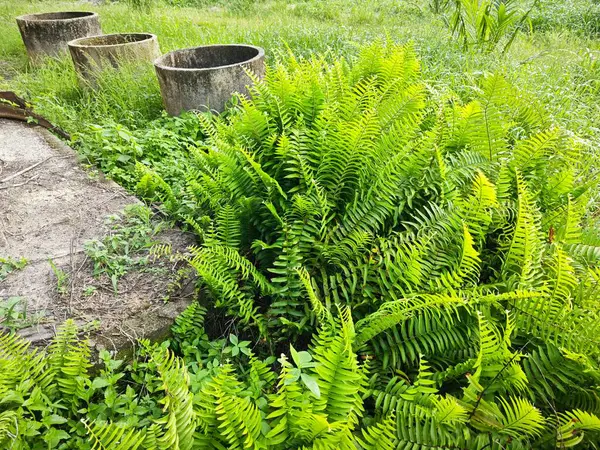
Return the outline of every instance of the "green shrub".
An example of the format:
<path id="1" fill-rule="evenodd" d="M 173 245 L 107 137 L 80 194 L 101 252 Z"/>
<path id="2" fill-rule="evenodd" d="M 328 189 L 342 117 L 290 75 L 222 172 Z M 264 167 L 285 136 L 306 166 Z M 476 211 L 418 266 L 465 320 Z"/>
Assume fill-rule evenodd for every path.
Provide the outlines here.
<path id="1" fill-rule="evenodd" d="M 149 255 L 141 252 L 159 244 L 153 240 L 163 224 L 152 222 L 152 211 L 144 205 L 134 204 L 125 207 L 123 213 L 123 217 L 116 214 L 108 217 L 104 224 L 110 229 L 108 233 L 102 240 L 98 239 L 89 240 L 84 243 L 84 251 L 93 263 L 93 275 L 97 277 L 104 275 L 110 279 L 115 293 L 118 293 L 118 282 L 120 278 L 133 269 L 143 270 L 149 263 Z"/>
<path id="2" fill-rule="evenodd" d="M 143 342 L 139 358 L 127 367 L 102 352 L 102 369 L 96 377 L 89 376 L 89 348 L 86 340 L 79 340 L 73 322 L 66 322 L 47 351 L 28 351 L 28 343 L 13 335 L 0 335 L 0 392 L 4 398 L 0 421 L 0 444 L 8 448 L 142 449 L 311 449 L 340 450 L 460 448 L 476 449 L 493 448 L 566 448 L 596 441 L 600 432 L 600 418 L 584 410 L 597 407 L 597 401 L 584 386 L 598 381 L 597 371 L 585 357 L 546 344 L 527 355 L 521 353 L 525 346 L 513 346 L 511 337 L 516 325 L 514 316 L 507 312 L 503 330 L 479 312 L 474 361 L 437 372 L 422 355 L 412 372 L 380 377 L 365 360 L 359 364 L 355 350 L 360 344 L 360 335 L 372 327 L 353 323 L 348 307 L 340 307 L 338 320 L 321 307 L 320 329 L 308 351 L 298 351 L 290 345 L 290 359 L 281 354 L 279 376 L 270 368 L 274 358 L 260 360 L 246 346 L 241 353 L 222 351 L 229 359 L 224 362 L 212 358 L 220 353 L 209 343 L 202 325 L 206 310 L 194 303 L 178 320 L 173 330 L 175 343 L 195 343 L 195 354 L 187 353 L 185 361 L 164 347 Z M 582 409 L 563 411 L 556 409 L 547 417 L 531 402 L 543 399 L 552 402 L 547 393 L 567 387 L 571 400 L 580 400 Z M 456 377 L 469 368 L 474 371 L 466 375 L 463 388 L 456 386 Z M 229 336 L 233 345 L 244 346 L 234 335 Z M 231 364 L 243 359 L 244 365 Z"/>
<path id="3" fill-rule="evenodd" d="M 199 122 L 193 112 L 177 117 L 168 117 L 164 114 L 141 128 L 130 128 L 107 117 L 102 124 L 91 123 L 83 125 L 81 131 L 73 135 L 73 139 L 81 155 L 113 179 L 128 189 L 133 189 L 138 179 L 135 170 L 137 161 L 155 167 L 168 179 L 185 178 L 185 173 L 188 163 L 190 147 L 196 147 L 202 138 Z"/>
<path id="4" fill-rule="evenodd" d="M 583 407 L 590 413 L 597 412 L 595 380 L 577 381 L 581 366 L 559 384 L 572 392 L 565 397 L 558 386 L 551 387 L 544 380 L 558 363 L 566 368 L 578 354 L 595 370 L 598 354 L 598 242 L 581 230 L 598 225 L 585 213 L 598 182 L 589 168 L 591 161 L 580 141 L 551 122 L 535 103 L 522 96 L 500 75 L 484 75 L 465 101 L 450 93 L 429 92 L 419 76 L 419 65 L 411 48 L 375 45 L 364 49 L 356 62 L 329 65 L 319 58 L 277 64 L 255 88 L 251 100 L 239 99 L 239 106 L 227 118 L 200 117 L 207 143 L 193 153 L 186 181 L 165 182 L 153 169 L 139 165 L 139 193 L 161 197 L 166 207 L 189 223 L 203 240 L 190 261 L 213 300 L 244 324 L 255 326 L 271 342 L 296 340 L 313 331 L 318 320 L 341 305 L 349 305 L 356 321 L 358 352 L 372 361 L 373 391 L 383 396 L 400 389 L 393 374 L 421 372 L 425 359 L 441 392 L 453 392 L 466 412 L 456 420 L 477 431 L 464 441 L 465 432 L 453 422 L 447 429 L 429 415 L 424 418 L 404 404 L 395 409 L 398 440 L 426 445 L 454 445 L 477 449 L 495 429 L 484 415 L 506 412 L 505 425 L 527 415 L 533 421 L 494 439 L 498 445 L 528 446 L 545 436 L 552 421 L 540 415 Z M 413 436 L 410 431 L 425 424 L 433 437 Z"/>

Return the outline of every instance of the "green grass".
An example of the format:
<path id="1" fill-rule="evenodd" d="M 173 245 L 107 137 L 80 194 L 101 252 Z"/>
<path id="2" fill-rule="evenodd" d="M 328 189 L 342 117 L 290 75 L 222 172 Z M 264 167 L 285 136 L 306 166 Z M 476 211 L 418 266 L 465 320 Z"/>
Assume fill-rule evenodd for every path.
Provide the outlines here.
<path id="1" fill-rule="evenodd" d="M 501 71 L 515 84 L 529 93 L 534 93 L 550 109 L 557 121 L 581 136 L 597 138 L 598 132 L 594 118 L 598 116 L 598 49 L 596 4 L 584 0 L 560 5 L 545 5 L 533 13 L 529 31 L 521 33 L 507 55 L 489 54 L 472 50 L 465 52 L 451 36 L 442 17 L 433 15 L 425 2 L 387 0 L 348 2 L 339 0 L 292 2 L 239 0 L 227 2 L 170 0 L 171 4 L 198 4 L 198 7 L 175 7 L 156 0 L 150 10 L 139 10 L 120 3 L 84 7 L 100 14 L 104 32 L 135 31 L 156 33 L 163 52 L 191 46 L 216 43 L 247 43 L 264 47 L 270 60 L 290 48 L 297 56 L 309 56 L 316 53 L 352 58 L 358 45 L 384 36 L 400 42 L 410 41 L 414 43 L 432 88 L 449 87 L 460 92 L 469 81 L 485 72 Z M 108 118 L 136 127 L 144 127 L 146 122 L 160 116 L 159 92 L 151 67 L 143 78 L 121 74 L 111 77 L 94 96 L 87 94 L 79 88 L 70 60 L 49 62 L 38 69 L 28 66 L 23 46 L 14 19 L 16 15 L 35 11 L 82 9 L 81 3 L 64 2 L 0 0 L 0 24 L 4 33 L 0 46 L 0 82 L 4 88 L 15 90 L 35 102 L 39 111 L 72 132 L 79 131 L 87 123 L 102 123 Z"/>

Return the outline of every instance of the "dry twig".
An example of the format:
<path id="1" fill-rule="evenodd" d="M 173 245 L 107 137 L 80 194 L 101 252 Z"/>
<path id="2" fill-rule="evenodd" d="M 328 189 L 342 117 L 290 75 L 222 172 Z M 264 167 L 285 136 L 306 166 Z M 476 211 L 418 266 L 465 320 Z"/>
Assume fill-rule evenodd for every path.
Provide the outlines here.
<path id="1" fill-rule="evenodd" d="M 49 157 L 44 160 L 34 164 L 20 171 L 1 180 L 0 179 L 0 183 L 4 183 L 13 179 L 39 166 L 47 161 L 52 158 L 54 158 L 54 156 L 50 156 L 52 157 Z"/>

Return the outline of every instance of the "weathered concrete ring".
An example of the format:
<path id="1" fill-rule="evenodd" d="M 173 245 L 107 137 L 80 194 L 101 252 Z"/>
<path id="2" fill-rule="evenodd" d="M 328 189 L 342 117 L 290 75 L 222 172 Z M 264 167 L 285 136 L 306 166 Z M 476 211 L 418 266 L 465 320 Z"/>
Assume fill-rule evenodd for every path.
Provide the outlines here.
<path id="1" fill-rule="evenodd" d="M 146 61 L 150 63 L 160 55 L 157 36 L 147 33 L 120 33 L 87 37 L 71 40 L 68 44 L 75 68 L 82 79 L 93 84 L 97 72 L 107 67 L 117 68 L 121 62 L 141 62 Z"/>
<path id="2" fill-rule="evenodd" d="M 244 70 L 249 70 L 261 78 L 264 74 L 264 52 L 262 48 L 249 45 L 208 45 L 174 51 L 156 59 L 154 63 L 165 108 L 170 115 L 179 115 L 182 111 L 193 110 L 213 110 L 221 113 L 235 92 L 247 94 L 247 86 L 252 84 L 252 80 Z"/>
<path id="3" fill-rule="evenodd" d="M 52 12 L 46 13 L 24 15 L 16 18 L 19 29 L 29 57 L 33 62 L 45 56 L 59 56 L 67 51 L 67 43 L 73 39 L 102 34 L 101 28 L 97 14 L 92 12 Z"/>

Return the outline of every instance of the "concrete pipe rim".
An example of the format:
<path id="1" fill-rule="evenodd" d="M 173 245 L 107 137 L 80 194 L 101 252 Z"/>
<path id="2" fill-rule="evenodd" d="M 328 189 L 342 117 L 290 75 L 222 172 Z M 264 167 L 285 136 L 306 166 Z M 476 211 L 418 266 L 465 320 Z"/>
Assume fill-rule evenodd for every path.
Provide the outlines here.
<path id="1" fill-rule="evenodd" d="M 87 11 L 59 11 L 57 12 L 51 12 L 28 14 L 16 17 L 16 21 L 27 22 L 35 22 L 39 23 L 50 22 L 69 22 L 78 21 L 83 19 L 98 18 L 98 13 Z"/>
<path id="2" fill-rule="evenodd" d="M 157 36 L 150 33 L 141 33 L 133 32 L 131 33 L 118 33 L 94 35 L 75 39 L 68 42 L 69 47 L 86 49 L 87 48 L 105 48 L 129 46 L 152 41 L 157 41 Z M 111 43 L 92 43 L 96 40 L 100 40 L 116 38 L 121 38 L 134 37 L 134 40 L 124 40 L 123 42 Z"/>
<path id="3" fill-rule="evenodd" d="M 263 48 L 257 46 L 246 44 L 212 44 L 175 50 L 161 56 L 154 60 L 154 66 L 162 71 L 179 72 L 183 71 L 188 72 L 207 72 L 248 64 L 261 59 L 264 58 L 265 53 Z M 256 54 L 250 58 L 228 64 L 206 67 L 182 67 L 164 64 L 172 55 L 180 53 L 193 53 L 200 50 L 219 47 L 225 48 L 240 47 L 255 50 Z"/>

